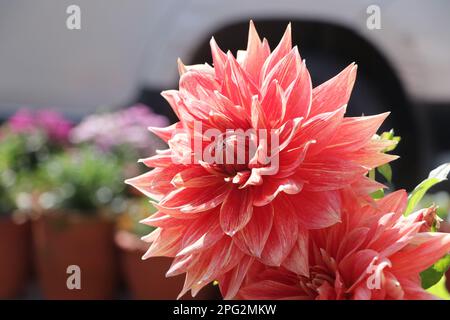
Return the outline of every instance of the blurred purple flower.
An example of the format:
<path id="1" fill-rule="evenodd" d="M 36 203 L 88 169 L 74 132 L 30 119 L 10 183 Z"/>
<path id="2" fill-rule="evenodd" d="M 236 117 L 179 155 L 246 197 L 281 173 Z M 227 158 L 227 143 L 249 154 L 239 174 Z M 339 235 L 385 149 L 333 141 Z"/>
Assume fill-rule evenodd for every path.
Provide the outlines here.
<path id="1" fill-rule="evenodd" d="M 77 143 L 89 142 L 93 143 L 103 150 L 108 151 L 115 147 L 123 145 L 129 145 L 140 151 L 148 151 L 155 148 L 155 145 L 158 143 L 147 129 L 149 126 L 162 127 L 169 125 L 167 117 L 154 113 L 149 107 L 139 104 L 128 108 L 111 113 L 95 114 L 87 117 L 77 126 L 72 130 L 71 137 L 72 142 Z"/>
<path id="2" fill-rule="evenodd" d="M 66 119 L 60 114 L 54 111 L 46 109 L 34 111 L 27 109 L 20 109 L 9 119 L 8 124 L 13 133 L 30 133 L 39 130 L 43 131 L 51 141 L 55 141 L 63 143 L 68 141 L 69 134 L 72 127 L 72 123 Z"/>

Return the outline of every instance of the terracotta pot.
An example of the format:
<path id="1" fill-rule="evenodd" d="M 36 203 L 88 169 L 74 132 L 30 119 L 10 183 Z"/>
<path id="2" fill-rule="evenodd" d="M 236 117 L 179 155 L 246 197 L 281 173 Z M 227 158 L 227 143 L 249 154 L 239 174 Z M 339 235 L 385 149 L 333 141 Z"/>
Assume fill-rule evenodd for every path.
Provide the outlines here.
<path id="1" fill-rule="evenodd" d="M 0 299 L 8 299 L 17 298 L 25 289 L 29 276 L 31 263 L 30 260 L 30 224 L 26 222 L 19 224 L 15 222 L 8 216 L 0 219 Z"/>
<path id="2" fill-rule="evenodd" d="M 114 232 L 114 225 L 112 221 L 99 216 L 88 217 L 66 212 L 57 214 L 45 214 L 32 223 L 33 241 L 35 249 L 35 259 L 38 278 L 44 297 L 48 299 L 110 299 L 115 298 L 118 280 L 118 272 L 116 254 L 113 238 Z M 68 269 L 72 265 L 78 266 L 81 274 L 80 279 L 81 289 L 73 288 L 73 278 L 68 281 L 69 276 L 76 275 L 76 271 Z M 68 283 L 72 285 L 72 289 L 68 289 Z"/>
<path id="3" fill-rule="evenodd" d="M 125 282 L 133 298 L 144 300 L 169 300 L 176 299 L 183 286 L 184 280 L 184 275 L 166 278 L 165 274 L 171 265 L 172 259 L 164 257 L 157 257 L 146 260 L 141 259 L 146 250 L 147 244 L 128 232 L 123 231 L 119 231 L 116 236 L 116 242 L 119 248 L 120 254 L 120 264 Z M 215 300 L 221 298 L 220 293 L 217 286 L 209 285 L 201 290 L 194 299 L 188 292 L 181 300 Z"/>

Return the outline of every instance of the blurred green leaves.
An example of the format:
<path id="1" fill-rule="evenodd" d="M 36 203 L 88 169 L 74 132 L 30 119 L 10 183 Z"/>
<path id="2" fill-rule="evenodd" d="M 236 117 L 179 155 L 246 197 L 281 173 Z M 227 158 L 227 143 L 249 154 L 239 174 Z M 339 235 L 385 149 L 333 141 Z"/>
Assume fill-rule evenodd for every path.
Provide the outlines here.
<path id="1" fill-rule="evenodd" d="M 410 194 L 408 198 L 408 204 L 404 215 L 408 215 L 413 212 L 416 206 L 424 196 L 429 189 L 438 183 L 446 180 L 448 175 L 450 171 L 450 163 L 445 163 L 430 172 L 428 178 L 421 182 Z"/>
<path id="2" fill-rule="evenodd" d="M 426 270 L 422 272 L 420 276 L 421 276 L 422 286 L 425 289 L 427 289 L 440 281 L 440 280 L 450 266 L 450 254 L 448 254 L 439 260 L 432 266 Z"/>
<path id="3" fill-rule="evenodd" d="M 115 201 L 120 201 L 119 198 L 125 187 L 123 183 L 124 178 L 122 174 L 122 164 L 117 157 L 112 154 L 108 154 L 97 151 L 95 148 L 86 146 L 77 150 L 76 152 L 67 152 L 56 155 L 51 158 L 42 165 L 37 175 L 39 182 L 38 188 L 43 191 L 39 199 L 39 204 L 45 209 L 74 209 L 86 214 L 93 213 L 98 208 L 110 205 Z"/>

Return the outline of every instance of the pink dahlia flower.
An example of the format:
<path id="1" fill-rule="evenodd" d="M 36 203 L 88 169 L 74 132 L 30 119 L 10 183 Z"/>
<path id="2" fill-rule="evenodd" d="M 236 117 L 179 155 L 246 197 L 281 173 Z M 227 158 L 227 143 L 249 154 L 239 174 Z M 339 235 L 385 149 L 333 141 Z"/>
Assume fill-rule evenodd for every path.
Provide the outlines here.
<path id="1" fill-rule="evenodd" d="M 142 161 L 154 170 L 127 181 L 157 202 L 158 212 L 144 222 L 159 228 L 146 239 L 152 244 L 145 257 L 162 256 L 176 257 L 167 275 L 186 273 L 186 280 L 182 295 L 191 288 L 193 295 L 204 285 L 229 271 L 235 272 L 233 283 L 239 284 L 252 256 L 268 266 L 284 265 L 293 247 L 297 246 L 299 235 L 307 236 L 306 230 L 327 227 L 341 221 L 339 190 L 358 181 L 361 186 L 371 184 L 364 177 L 368 170 L 393 160 L 395 156 L 385 154 L 386 142 L 371 139 L 388 114 L 362 117 L 344 117 L 347 105 L 356 76 L 356 65 L 352 64 L 335 77 L 313 89 L 309 73 L 296 47 L 292 47 L 290 25 L 276 48 L 271 52 L 266 40 L 261 40 L 251 22 L 247 51 L 239 51 L 236 59 L 230 52 L 223 53 L 212 38 L 211 45 L 214 67 L 207 65 L 179 66 L 180 76 L 179 89 L 162 92 L 181 121 L 166 128 L 154 128 L 153 132 L 168 143 L 170 148 Z M 237 133 L 229 134 L 229 130 L 256 131 L 245 138 L 243 145 L 257 150 L 240 156 L 235 150 L 242 136 Z M 230 156 L 233 163 L 219 161 L 213 162 L 204 160 L 205 154 Z M 213 138 L 206 132 L 211 129 L 218 134 Z M 186 161 L 173 161 L 181 154 Z M 270 137 L 260 132 L 270 132 Z"/>
<path id="2" fill-rule="evenodd" d="M 433 299 L 434 297 L 422 288 L 419 274 L 450 251 L 450 234 L 444 233 L 429 232 L 433 221 L 436 217 L 434 207 L 417 211 L 406 217 L 403 214 L 407 201 L 407 194 L 402 189 L 372 203 L 363 203 L 349 191 L 343 191 L 341 215 L 342 222 L 321 230 L 311 230 L 306 250 L 310 255 L 300 255 L 296 261 L 299 271 L 293 272 L 285 268 L 273 268 L 256 263 L 251 266 L 244 284 L 236 297 L 244 299 L 407 299 Z"/>

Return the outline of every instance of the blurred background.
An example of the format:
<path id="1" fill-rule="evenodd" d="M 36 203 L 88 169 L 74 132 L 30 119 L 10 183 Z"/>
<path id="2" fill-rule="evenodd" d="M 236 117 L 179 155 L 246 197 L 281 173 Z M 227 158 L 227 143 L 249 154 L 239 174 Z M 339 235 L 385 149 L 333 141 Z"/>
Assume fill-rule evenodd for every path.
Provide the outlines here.
<path id="1" fill-rule="evenodd" d="M 164 280 L 163 275 L 170 262 L 161 258 L 143 264 L 139 259 L 146 247 L 138 238 L 152 230 L 137 222 L 153 210 L 146 200 L 125 187 L 121 181 L 145 171 L 135 160 L 152 154 L 162 144 L 145 130 L 149 126 L 164 126 L 177 120 L 159 92 L 177 87 L 178 76 L 176 60 L 179 56 L 185 64 L 211 62 L 209 41 L 213 34 L 221 49 L 235 52 L 246 47 L 249 20 L 253 19 L 260 35 L 267 38 L 272 48 L 278 43 L 288 22 L 292 23 L 293 43 L 299 46 L 301 56 L 306 60 L 314 85 L 318 85 L 336 74 L 353 61 L 358 64 L 358 77 L 349 105 L 350 115 L 367 115 L 392 111 L 382 131 L 392 129 L 403 139 L 395 152 L 402 157 L 393 164 L 393 183 L 396 188 L 412 189 L 438 164 L 450 161 L 450 23 L 450 2 L 443 0 L 428 2 L 416 0 L 381 0 L 376 2 L 363 0 L 323 1 L 286 0 L 274 1 L 248 0 L 209 1 L 205 0 L 70 0 L 11 1 L 0 0 L 0 178 L 0 298 L 139 298 L 148 299 L 175 298 L 183 279 Z M 441 217 L 448 215 L 450 183 L 442 183 L 426 201 L 441 204 Z M 68 290 L 66 280 L 71 274 L 66 268 L 70 265 L 80 265 L 83 290 Z M 66 9 L 73 4 L 80 8 L 80 29 L 69 29 L 66 22 L 73 14 Z M 199 298 L 218 298 L 216 287 L 212 286 Z"/>

